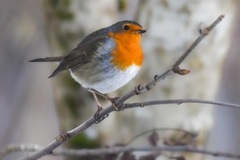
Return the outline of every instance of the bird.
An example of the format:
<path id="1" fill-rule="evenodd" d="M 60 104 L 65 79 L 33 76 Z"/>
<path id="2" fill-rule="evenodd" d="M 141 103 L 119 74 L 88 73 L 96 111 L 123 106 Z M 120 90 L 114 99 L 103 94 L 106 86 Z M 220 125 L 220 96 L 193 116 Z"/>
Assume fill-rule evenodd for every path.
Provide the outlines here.
<path id="1" fill-rule="evenodd" d="M 86 89 L 92 93 L 97 104 L 97 112 L 94 114 L 97 115 L 103 109 L 96 95 L 98 95 L 108 99 L 113 103 L 112 99 L 105 94 L 113 92 L 122 87 L 134 78 L 140 70 L 143 63 L 144 56 L 143 51 L 141 44 L 142 34 L 146 32 L 140 24 L 134 21 L 124 20 L 125 21 L 120 21 L 112 25 L 105 28 L 100 29 L 92 33 L 87 36 L 78 44 L 76 48 L 72 49 L 69 53 L 64 56 L 38 58 L 30 60 L 29 62 L 59 62 L 58 66 L 52 73 L 48 78 L 51 78 L 57 75 L 62 71 L 69 70 L 72 77 L 75 81 L 79 83 L 82 87 Z"/>

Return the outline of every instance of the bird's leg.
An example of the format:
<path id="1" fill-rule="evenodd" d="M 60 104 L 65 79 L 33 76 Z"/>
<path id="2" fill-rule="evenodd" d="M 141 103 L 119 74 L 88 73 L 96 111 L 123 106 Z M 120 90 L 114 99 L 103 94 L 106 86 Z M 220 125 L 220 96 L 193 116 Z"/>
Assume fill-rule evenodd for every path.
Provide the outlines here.
<path id="1" fill-rule="evenodd" d="M 95 122 L 96 124 L 100 122 L 106 118 L 107 116 L 108 118 L 108 114 L 102 117 L 99 117 L 100 110 L 101 112 L 103 109 L 99 101 L 95 92 L 90 90 L 89 90 L 93 95 L 94 98 L 97 104 L 97 110 L 95 114 L 94 113 Z"/>
<path id="2" fill-rule="evenodd" d="M 93 89 L 90 89 L 90 91 L 95 93 L 100 96 L 110 101 L 117 112 L 118 110 L 119 112 L 119 109 L 116 104 L 116 100 L 119 98 L 117 97 L 112 98 L 107 95 L 97 91 Z"/>
<path id="3" fill-rule="evenodd" d="M 91 91 L 91 93 L 92 93 L 95 100 L 97 104 L 97 110 L 95 114 L 94 113 L 94 117 L 96 117 L 100 114 L 98 113 L 103 110 L 103 109 L 97 97 L 95 92 Z"/>

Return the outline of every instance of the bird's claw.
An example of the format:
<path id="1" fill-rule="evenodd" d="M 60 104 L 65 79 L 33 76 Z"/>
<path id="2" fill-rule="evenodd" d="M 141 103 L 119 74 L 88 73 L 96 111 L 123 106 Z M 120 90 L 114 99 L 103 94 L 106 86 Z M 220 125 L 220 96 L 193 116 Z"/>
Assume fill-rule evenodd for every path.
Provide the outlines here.
<path id="1" fill-rule="evenodd" d="M 93 117 L 94 117 L 95 123 L 96 124 L 98 124 L 99 123 L 107 117 L 110 115 L 108 114 L 101 117 L 99 113 L 104 109 L 100 106 L 98 106 L 98 110 L 96 112 Z"/>
<path id="2" fill-rule="evenodd" d="M 119 97 L 116 97 L 112 98 L 108 98 L 108 99 L 112 104 L 112 105 L 116 112 L 117 111 L 123 111 L 124 109 L 124 105 L 120 103 L 117 102 L 117 101 Z"/>

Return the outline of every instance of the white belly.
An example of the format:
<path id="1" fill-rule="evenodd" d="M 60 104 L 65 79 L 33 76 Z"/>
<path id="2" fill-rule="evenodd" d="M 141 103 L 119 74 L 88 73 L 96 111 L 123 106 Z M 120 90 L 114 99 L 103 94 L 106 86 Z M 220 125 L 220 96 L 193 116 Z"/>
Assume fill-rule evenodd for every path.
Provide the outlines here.
<path id="1" fill-rule="evenodd" d="M 110 78 L 108 78 L 98 82 L 91 84 L 86 80 L 81 79 L 81 77 L 76 76 L 70 71 L 72 77 L 80 84 L 85 88 L 92 89 L 96 90 L 104 94 L 112 92 L 120 88 L 126 84 L 136 76 L 140 69 L 140 67 L 135 65 L 133 65 L 124 71 L 119 70 L 115 70 L 114 73 L 108 73 L 106 74 L 111 74 L 111 76 L 106 76 Z"/>

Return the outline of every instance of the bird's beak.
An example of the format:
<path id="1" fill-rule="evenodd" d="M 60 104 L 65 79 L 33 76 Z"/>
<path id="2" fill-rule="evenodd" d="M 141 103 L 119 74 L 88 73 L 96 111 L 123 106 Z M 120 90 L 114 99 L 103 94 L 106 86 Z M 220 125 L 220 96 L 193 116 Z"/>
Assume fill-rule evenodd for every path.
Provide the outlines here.
<path id="1" fill-rule="evenodd" d="M 147 31 L 145 30 L 138 30 L 137 32 L 141 34 L 145 33 Z"/>

